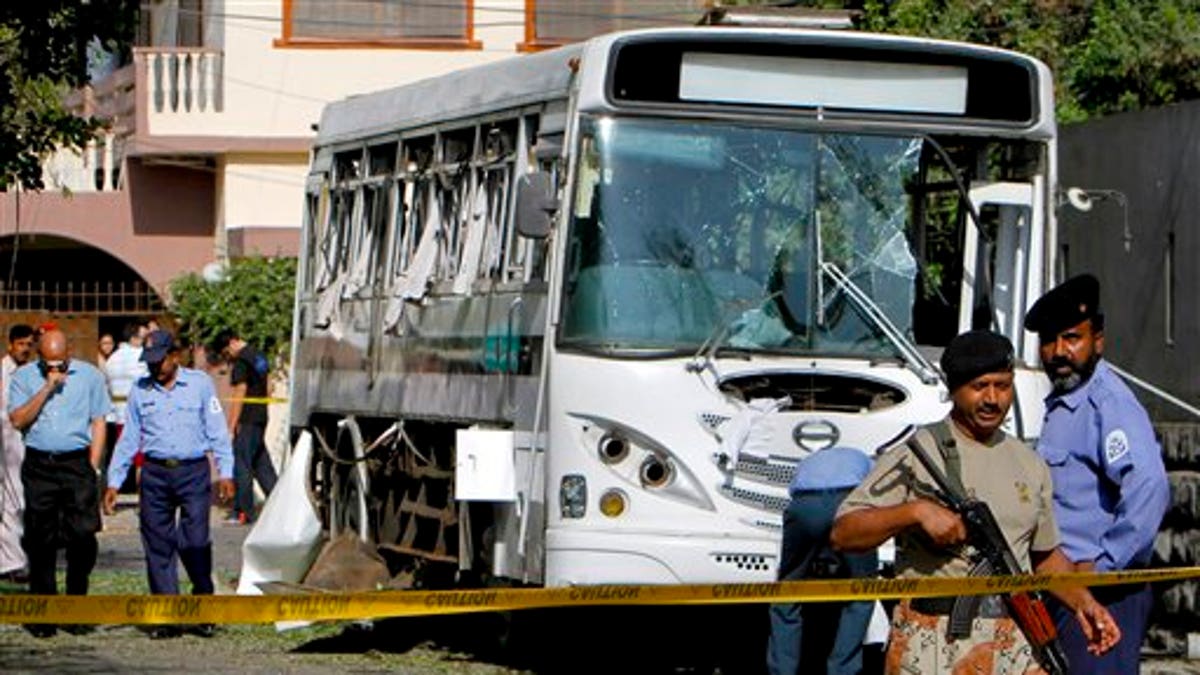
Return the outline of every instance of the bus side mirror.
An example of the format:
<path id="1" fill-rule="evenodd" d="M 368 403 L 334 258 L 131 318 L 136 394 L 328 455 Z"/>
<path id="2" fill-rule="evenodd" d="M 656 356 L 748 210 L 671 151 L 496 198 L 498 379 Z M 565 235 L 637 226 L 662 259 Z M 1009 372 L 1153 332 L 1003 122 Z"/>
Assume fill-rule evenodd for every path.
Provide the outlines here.
<path id="1" fill-rule="evenodd" d="M 522 236 L 534 239 L 544 239 L 551 233 L 554 216 L 560 205 L 555 197 L 550 175 L 541 171 L 523 175 L 519 178 L 517 188 L 516 207 L 517 231 Z"/>

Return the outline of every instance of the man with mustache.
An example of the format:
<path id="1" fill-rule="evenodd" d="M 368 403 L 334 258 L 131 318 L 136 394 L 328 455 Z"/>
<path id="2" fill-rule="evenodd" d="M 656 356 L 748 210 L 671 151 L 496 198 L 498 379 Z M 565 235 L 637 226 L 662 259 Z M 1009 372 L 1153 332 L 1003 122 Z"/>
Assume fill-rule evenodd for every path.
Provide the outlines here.
<path id="1" fill-rule="evenodd" d="M 27 559 L 20 543 L 23 533 L 24 499 L 21 470 L 25 453 L 22 435 L 4 415 L 0 420 L 0 579 L 22 585 L 28 584 Z M 7 352 L 0 361 L 0 407 L 7 409 L 7 388 L 15 369 L 29 361 L 33 353 L 33 328 L 26 324 L 15 324 L 10 327 Z"/>
<path id="2" fill-rule="evenodd" d="M 1072 278 L 1046 293 L 1029 309 L 1024 326 L 1039 335 L 1040 357 L 1054 389 L 1046 399 L 1043 431 L 1036 447 L 1049 466 L 1052 478 L 1055 513 L 1062 536 L 1063 550 L 1078 571 L 1105 571 L 1143 568 L 1149 564 L 1156 532 L 1169 504 L 1169 488 L 1159 446 L 1145 409 L 1102 358 L 1104 347 L 1104 317 L 1099 304 L 1100 287 L 1097 278 L 1087 273 Z M 1086 652 L 1082 636 L 1066 607 L 1054 606 L 1055 620 L 1074 673 L 1126 673 L 1138 671 L 1139 653 L 1153 599 L 1148 584 L 1097 589 L 1094 593 L 1116 619 L 1125 637 L 1117 647 L 1103 656 Z"/>
<path id="3" fill-rule="evenodd" d="M 1001 429 L 1014 398 L 1014 351 L 1007 337 L 980 329 L 953 338 L 940 360 L 953 405 L 947 419 L 919 428 L 913 438 L 948 478 L 954 477 L 968 495 L 989 505 L 1008 545 L 1023 570 L 1039 573 L 1061 573 L 1073 567 L 1060 549 L 1051 496 L 1049 470 L 1033 450 Z M 896 576 L 903 578 L 968 576 L 976 559 L 963 518 L 940 503 L 931 474 L 904 443 L 880 455 L 869 475 L 841 502 L 830 538 L 835 550 L 865 552 L 894 537 L 896 544 Z M 956 598 L 919 598 L 903 601 L 894 609 L 885 673 L 1040 673 L 1033 652 L 1023 635 L 995 595 L 981 603 L 965 635 L 951 630 L 950 617 Z M 1123 641 L 1117 623 L 1084 587 L 1052 591 L 1071 609 L 1077 630 L 1087 635 L 1087 649 L 1100 655 Z"/>

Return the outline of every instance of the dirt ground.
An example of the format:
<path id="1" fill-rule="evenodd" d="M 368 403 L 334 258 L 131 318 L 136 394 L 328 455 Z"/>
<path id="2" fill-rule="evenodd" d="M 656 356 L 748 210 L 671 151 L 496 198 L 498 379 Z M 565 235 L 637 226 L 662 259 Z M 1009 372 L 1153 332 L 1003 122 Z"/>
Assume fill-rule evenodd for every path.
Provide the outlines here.
<path id="1" fill-rule="evenodd" d="M 18 626 L 0 625 L 0 673 L 56 672 L 61 673 L 197 672 L 282 673 L 463 673 L 485 675 L 521 672 L 512 668 L 487 662 L 476 655 L 446 645 L 449 641 L 434 633 L 407 629 L 402 640 L 391 634 L 397 625 L 342 625 L 315 626 L 279 633 L 271 625 L 234 625 L 221 627 L 216 637 L 208 639 L 190 635 L 171 640 L 152 640 L 141 628 L 126 626 L 101 626 L 91 635 L 77 636 L 62 632 L 50 639 L 35 639 Z M 93 594 L 146 593 L 142 547 L 137 530 L 136 503 L 132 496 L 122 495 L 116 516 L 106 518 L 104 531 L 99 535 L 100 556 L 91 582 Z M 241 544 L 249 528 L 222 522 L 223 510 L 212 510 L 212 533 L 214 541 L 214 573 L 219 593 L 233 593 L 241 563 Z M 0 593 L 15 593 L 24 590 L 0 581 Z"/>
<path id="2" fill-rule="evenodd" d="M 706 641 L 670 633 L 671 625 L 643 611 L 631 618 L 595 612 L 567 614 L 561 611 L 521 618 L 522 631 L 512 630 L 513 624 L 503 617 L 477 615 L 449 618 L 395 620 L 370 624 L 324 624 L 280 633 L 268 625 L 234 625 L 221 627 L 216 637 L 207 639 L 191 635 L 169 640 L 153 640 L 141 629 L 128 626 L 104 626 L 89 635 L 77 636 L 61 632 L 51 639 L 35 639 L 18 626 L 0 625 L 0 673 L 56 672 L 60 673 L 195 672 L 283 673 L 465 673 L 469 675 L 510 675 L 518 673 L 631 672 L 713 673 L 712 663 L 693 664 L 679 658 Z M 137 532 L 136 503 L 132 497 L 123 495 L 117 515 L 107 519 L 100 537 L 100 556 L 91 586 L 94 594 L 146 593 L 141 543 Z M 233 593 L 241 563 L 241 543 L 249 528 L 222 522 L 223 511 L 213 509 L 214 570 L 219 593 Z M 1149 657 L 1143 664 L 1142 675 L 1200 675 L 1200 661 Z M 717 672 L 754 672 L 759 664 L 743 663 L 736 667 L 717 668 Z M 0 581 L 0 594 L 24 590 Z M 614 644 L 628 655 L 622 658 Z"/>

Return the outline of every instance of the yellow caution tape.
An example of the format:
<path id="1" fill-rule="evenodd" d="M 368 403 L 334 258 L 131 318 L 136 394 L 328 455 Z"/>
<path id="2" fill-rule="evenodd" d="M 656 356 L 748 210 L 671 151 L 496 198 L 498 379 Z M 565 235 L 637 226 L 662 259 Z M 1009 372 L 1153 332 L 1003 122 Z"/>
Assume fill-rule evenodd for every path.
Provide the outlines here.
<path id="1" fill-rule="evenodd" d="M 231 397 L 220 399 L 227 402 L 237 401 L 239 400 L 244 403 L 257 404 L 264 404 L 285 403 L 289 400 L 286 398 L 264 397 L 250 397 L 236 398 Z M 125 396 L 114 395 L 111 398 L 113 402 L 125 402 L 129 399 Z"/>
<path id="2" fill-rule="evenodd" d="M 392 591 L 259 596 L 58 596 L 0 595 L 0 623 L 156 624 L 169 623 L 264 623 L 295 620 L 314 621 L 453 614 L 573 606 L 626 605 L 666 605 L 879 600 L 932 596 L 980 595 L 1009 592 L 1170 581 L 1200 577 L 1200 566 L 1123 572 L 955 578 L 811 580 L 770 583 L 662 585 L 606 585 L 537 589 L 493 589 L 450 591 Z"/>

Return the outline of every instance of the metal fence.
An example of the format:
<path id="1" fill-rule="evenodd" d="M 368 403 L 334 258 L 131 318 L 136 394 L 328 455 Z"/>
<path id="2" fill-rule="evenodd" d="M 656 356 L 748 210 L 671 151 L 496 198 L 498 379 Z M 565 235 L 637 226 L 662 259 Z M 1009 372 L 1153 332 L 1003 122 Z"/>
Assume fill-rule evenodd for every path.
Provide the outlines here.
<path id="1" fill-rule="evenodd" d="M 71 281 L 40 281 L 16 282 L 9 286 L 0 280 L 0 311 L 36 311 L 62 313 L 88 313 L 102 315 L 154 314 L 164 311 L 164 303 L 154 288 L 144 282 L 136 281 L 103 282 Z"/>

